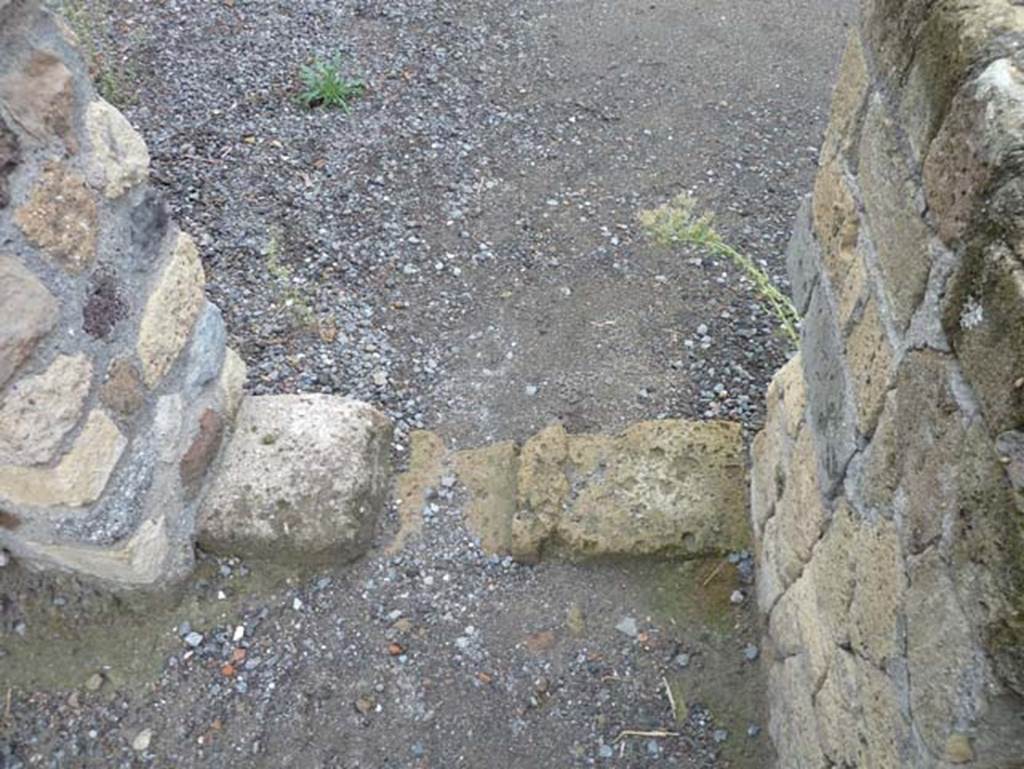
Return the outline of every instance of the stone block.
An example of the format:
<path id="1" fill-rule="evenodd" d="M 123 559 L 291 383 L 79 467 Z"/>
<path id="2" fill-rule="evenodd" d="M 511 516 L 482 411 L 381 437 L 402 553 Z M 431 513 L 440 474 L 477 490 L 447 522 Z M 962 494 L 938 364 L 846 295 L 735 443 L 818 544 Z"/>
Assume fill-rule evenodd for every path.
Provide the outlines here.
<path id="1" fill-rule="evenodd" d="M 906 580 L 899 533 L 893 523 L 884 519 L 873 522 L 864 521 L 857 528 L 854 543 L 854 590 L 849 609 L 850 638 L 853 650 L 880 668 L 885 668 L 886 664 L 897 660 L 902 654 L 901 619 L 903 615 Z"/>
<path id="2" fill-rule="evenodd" d="M 985 68 L 977 78 L 969 83 L 957 94 L 941 127 L 929 150 L 924 166 L 924 185 L 929 207 L 933 213 L 940 237 L 949 245 L 972 238 L 972 227 L 985 227 L 985 218 L 1002 216 L 1001 212 L 992 210 L 990 185 L 1010 168 L 1011 172 L 1016 158 L 1024 148 L 1024 75 L 1010 59 L 998 59 Z"/>
<path id="3" fill-rule="evenodd" d="M 384 416 L 366 404 L 335 396 L 315 395 L 247 397 L 241 404 L 233 437 L 225 449 L 220 467 L 199 506 L 198 543 L 213 552 L 299 563 L 347 561 L 361 556 L 369 546 L 377 519 L 389 503 L 391 425 Z"/>
<path id="4" fill-rule="evenodd" d="M 191 237 L 179 232 L 169 259 L 160 274 L 157 282 L 148 298 L 141 320 L 136 352 L 142 365 L 143 380 L 150 389 L 166 374 L 180 354 L 204 305 L 204 274 L 197 250 Z"/>
<path id="5" fill-rule="evenodd" d="M 858 760 L 863 748 L 859 739 L 862 721 L 859 707 L 860 693 L 858 686 L 858 665 L 852 654 L 842 649 L 836 649 L 829 670 L 814 699 L 814 714 L 821 747 L 831 766 L 859 766 Z"/>
<path id="6" fill-rule="evenodd" d="M 829 494 L 836 489 L 843 478 L 849 461 L 856 449 L 856 416 L 849 391 L 848 376 L 834 314 L 824 292 L 819 288 L 812 297 L 808 312 L 804 319 L 801 346 L 808 407 L 808 424 L 814 435 L 823 488 Z"/>
<path id="7" fill-rule="evenodd" d="M 509 537 L 497 550 L 528 562 L 539 559 L 541 552 L 572 558 L 622 555 L 709 556 L 750 547 L 744 449 L 739 424 L 667 420 L 633 424 L 618 435 L 568 435 L 560 424 L 552 425 L 529 439 L 517 455 L 516 496 L 504 509 L 515 511 L 510 522 L 497 524 Z M 494 532 L 475 532 L 483 543 L 495 539 Z"/>
<path id="8" fill-rule="evenodd" d="M 36 507 L 81 507 L 95 502 L 102 494 L 112 473 L 127 445 L 127 440 L 103 410 L 96 409 L 91 413 L 71 448 L 54 467 L 27 467 L 0 465 L 0 499 L 17 506 Z"/>
<path id="9" fill-rule="evenodd" d="M 44 372 L 18 380 L 0 396 L 0 465 L 26 466 L 50 462 L 56 455 L 64 438 L 76 425 L 82 413 L 90 388 L 92 376 L 92 363 L 85 354 L 59 356 Z"/>
<path id="10" fill-rule="evenodd" d="M 49 333 L 55 326 L 59 315 L 59 307 L 55 298 L 39 280 L 14 257 L 0 255 L 0 387 L 4 384 L 33 351 L 38 341 Z"/>
<path id="11" fill-rule="evenodd" d="M 996 434 L 1015 429 L 1024 424 L 1024 386 L 1019 385 L 1024 373 L 1024 264 L 1004 246 L 995 246 L 988 249 L 975 260 L 965 265 L 961 285 L 953 296 L 946 325 L 964 372 L 979 400 L 986 420 L 992 432 Z"/>
<path id="12" fill-rule="evenodd" d="M 880 316 L 876 300 L 872 297 L 866 305 L 861 316 L 854 324 L 846 341 L 846 358 L 856 402 L 857 426 L 861 436 L 871 435 L 875 428 L 891 379 L 893 352 Z"/>
<path id="13" fill-rule="evenodd" d="M 812 197 L 806 196 L 799 207 L 786 253 L 786 264 L 791 286 L 792 298 L 798 312 L 802 315 L 806 312 L 814 286 L 818 281 L 821 268 L 821 259 L 820 248 L 814 234 L 812 222 Z"/>
<path id="14" fill-rule="evenodd" d="M 169 567 L 168 563 L 173 557 L 166 519 L 161 515 L 143 522 L 131 537 L 108 547 L 80 544 L 22 542 L 18 550 L 18 556 L 36 564 L 46 564 L 53 568 L 96 579 L 111 587 L 136 588 L 163 587 L 161 580 L 167 577 Z"/>
<path id="15" fill-rule="evenodd" d="M 1024 27 L 1024 10 L 1002 0 L 976 0 L 968 4 L 960 0 L 941 0 L 933 5 L 913 47 L 914 59 L 901 95 L 899 114 L 910 144 L 918 158 L 923 158 L 929 150 L 929 144 L 947 114 L 960 86 L 976 69 L 987 64 L 1006 48 L 998 43 L 1000 36 L 1018 34 Z"/>
<path id="16" fill-rule="evenodd" d="M 202 388 L 217 377 L 224 363 L 227 337 L 226 328 L 219 308 L 207 301 L 195 326 L 192 343 L 189 351 L 185 384 L 187 392 L 192 396 L 197 395 Z"/>
<path id="17" fill-rule="evenodd" d="M 872 100 L 865 122 L 860 149 L 860 187 L 866 216 L 879 269 L 883 277 L 883 292 L 890 310 L 901 332 L 906 330 L 912 315 L 924 296 L 931 264 L 928 229 L 924 220 L 919 188 L 902 152 L 897 137 L 897 130 L 881 99 L 877 97 Z"/>
<path id="18" fill-rule="evenodd" d="M 53 163 L 46 168 L 31 189 L 28 199 L 15 213 L 15 221 L 30 242 L 41 249 L 50 258 L 70 273 L 79 273 L 91 266 L 95 259 L 97 239 L 97 212 L 96 201 L 81 175 L 64 164 Z"/>
<path id="19" fill-rule="evenodd" d="M 833 643 L 827 624 L 819 609 L 817 590 L 811 575 L 805 571 L 786 591 L 772 609 L 769 619 L 768 631 L 777 655 L 783 658 L 793 658 L 806 667 L 806 677 L 814 692 L 820 687 L 828 670 L 837 647 Z"/>
<path id="20" fill-rule="evenodd" d="M 144 141 L 120 112 L 104 100 L 96 100 L 89 104 L 85 113 L 85 129 L 89 147 L 89 153 L 87 161 L 89 181 L 111 199 L 117 198 L 133 187 L 145 181 L 148 177 L 150 157 Z"/>
<path id="21" fill-rule="evenodd" d="M 916 729 L 933 755 L 942 755 L 949 737 L 960 720 L 970 720 L 978 713 L 985 680 L 983 655 L 974 643 L 972 629 L 960 606 L 947 564 L 935 547 L 912 561 L 909 569 L 910 579 L 906 603 L 907 662 L 911 684 L 910 701 Z"/>
<path id="22" fill-rule="evenodd" d="M 779 548 L 774 557 L 785 585 L 789 585 L 797 578 L 810 558 L 814 546 L 819 540 L 827 518 L 817 466 L 817 453 L 814 446 L 815 440 L 811 430 L 805 426 L 796 442 L 785 475 L 783 492 L 776 505 L 774 518 L 779 534 Z"/>
<path id="23" fill-rule="evenodd" d="M 227 419 L 233 419 L 244 396 L 244 387 L 247 375 L 246 365 L 239 355 L 231 348 L 226 348 L 224 359 L 217 385 L 218 397 L 222 405 L 222 409 Z"/>
<path id="24" fill-rule="evenodd" d="M 821 161 L 824 165 L 837 155 L 847 153 L 856 146 L 857 122 L 867 96 L 870 84 L 870 77 L 859 30 L 855 29 L 850 33 L 841 64 L 837 83 L 832 96 L 830 117 L 821 153 Z"/>
<path id="25" fill-rule="evenodd" d="M 53 138 L 60 138 L 73 150 L 76 145 L 72 135 L 74 88 L 72 74 L 62 61 L 50 52 L 34 49 L 11 73 L 0 79 L 0 101 L 4 102 L 12 120 L 22 131 L 38 141 L 45 142 Z"/>
<path id="26" fill-rule="evenodd" d="M 847 177 L 843 160 L 839 157 L 834 157 L 820 168 L 815 180 L 813 203 L 813 220 L 815 233 L 821 246 L 821 261 L 826 275 L 831 283 L 837 274 L 845 273 L 856 249 L 860 233 L 861 221 L 851 184 Z"/>
<path id="27" fill-rule="evenodd" d="M 779 756 L 783 757 L 787 769 L 826 769 L 828 764 L 822 750 L 816 722 L 812 694 L 814 688 L 805 668 L 797 658 L 791 657 L 771 665 L 768 678 L 768 689 L 771 699 L 769 730 Z"/>

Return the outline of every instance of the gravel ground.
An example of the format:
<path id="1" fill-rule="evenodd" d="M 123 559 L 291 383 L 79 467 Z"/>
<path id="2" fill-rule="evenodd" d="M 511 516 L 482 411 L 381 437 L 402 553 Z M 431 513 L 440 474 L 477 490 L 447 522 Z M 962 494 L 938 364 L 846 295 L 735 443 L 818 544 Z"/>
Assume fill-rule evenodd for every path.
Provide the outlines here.
<path id="1" fill-rule="evenodd" d="M 767 380 L 789 352 L 767 313 L 733 267 L 697 253 L 662 252 L 646 244 L 635 215 L 686 189 L 717 215 L 723 236 L 759 260 L 784 285 L 782 255 L 799 197 L 809 189 L 833 75 L 853 4 L 847 0 L 546 0 L 232 0 L 204 3 L 107 0 L 134 94 L 125 110 L 150 143 L 154 173 L 182 226 L 197 236 L 206 262 L 211 298 L 225 310 L 233 342 L 249 363 L 251 392 L 340 391 L 378 404 L 397 422 L 396 459 L 402 465 L 410 429 L 428 426 L 455 448 L 526 436 L 555 418 L 572 430 L 613 430 L 639 418 L 728 417 L 758 427 Z M 739 553 L 728 562 L 520 566 L 484 556 L 464 531 L 459 493 L 440 489 L 423 533 L 396 555 L 386 550 L 397 523 L 393 511 L 372 556 L 348 569 L 296 577 L 259 565 L 207 559 L 174 607 L 125 606 L 66 583 L 43 583 L 11 566 L 0 570 L 0 766 L 486 767 L 762 767 L 768 764 L 749 562 Z M 298 107 L 296 72 L 301 63 L 338 54 L 370 87 L 349 114 Z M 672 734 L 617 738 L 623 730 Z"/>

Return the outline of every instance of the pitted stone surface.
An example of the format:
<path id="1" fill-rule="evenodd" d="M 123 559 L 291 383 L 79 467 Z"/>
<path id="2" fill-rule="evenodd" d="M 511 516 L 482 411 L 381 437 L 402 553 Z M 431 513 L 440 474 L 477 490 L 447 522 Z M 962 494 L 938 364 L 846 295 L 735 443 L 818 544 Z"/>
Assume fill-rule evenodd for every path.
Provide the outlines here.
<path id="1" fill-rule="evenodd" d="M 142 364 L 143 381 L 152 389 L 171 367 L 182 351 L 205 301 L 203 291 L 204 279 L 203 270 L 194 241 L 182 232 L 177 238 L 168 262 L 164 268 L 149 298 L 142 317 L 136 351 Z"/>
<path id="2" fill-rule="evenodd" d="M 91 102 L 86 110 L 85 125 L 90 147 L 88 179 L 110 199 L 118 198 L 128 190 L 147 179 L 150 159 L 146 146 L 142 139 L 121 113 L 104 100 L 99 100 Z"/>
<path id="3" fill-rule="evenodd" d="M 369 545 L 377 519 L 389 503 L 391 426 L 387 419 L 369 405 L 336 396 L 316 395 L 247 397 L 238 411 L 236 428 L 212 485 L 200 503 L 198 543 L 208 550 L 242 556 L 295 562 L 352 560 L 363 554 Z"/>
<path id="4" fill-rule="evenodd" d="M 739 425 L 722 422 L 699 423 L 674 420 L 633 424 L 618 435 L 570 435 L 557 423 L 530 438 L 519 450 L 507 443 L 458 453 L 456 461 L 459 476 L 473 495 L 467 515 L 476 534 L 486 549 L 530 562 L 547 553 L 572 558 L 619 555 L 703 556 L 743 549 L 749 545 L 745 491 L 746 474 Z"/>
<path id="5" fill-rule="evenodd" d="M 39 280 L 18 260 L 13 257 L 0 254 L 0 387 L 5 383 L 32 352 L 37 342 L 54 328 L 57 321 L 59 308 L 55 298 Z"/>
<path id="6" fill-rule="evenodd" d="M 16 465 L 25 466 L 49 462 L 53 459 L 64 438 L 79 420 L 89 392 L 92 378 L 92 363 L 83 353 L 73 356 L 60 356 L 43 372 L 18 380 L 0 396 L 0 465 Z"/>
<path id="7" fill-rule="evenodd" d="M 106 413 L 98 409 L 91 413 L 70 450 L 54 467 L 27 467 L 0 465 L 0 499 L 19 506 L 34 507 L 60 506 L 65 507 L 80 507 L 96 501 L 103 492 L 111 475 L 127 445 L 127 440 Z"/>
<path id="8" fill-rule="evenodd" d="M 137 366 L 128 358 L 118 358 L 111 362 L 106 374 L 105 380 L 100 390 L 100 398 L 104 405 L 112 411 L 123 416 L 130 416 L 137 412 L 143 405 L 145 401 L 145 392 Z"/>
<path id="9" fill-rule="evenodd" d="M 71 273 L 79 273 L 93 264 L 96 254 L 97 230 L 97 214 L 96 201 L 81 175 L 63 164 L 51 165 L 44 171 L 31 190 L 28 201 L 15 212 L 15 221 L 29 240 L 57 263 Z"/>

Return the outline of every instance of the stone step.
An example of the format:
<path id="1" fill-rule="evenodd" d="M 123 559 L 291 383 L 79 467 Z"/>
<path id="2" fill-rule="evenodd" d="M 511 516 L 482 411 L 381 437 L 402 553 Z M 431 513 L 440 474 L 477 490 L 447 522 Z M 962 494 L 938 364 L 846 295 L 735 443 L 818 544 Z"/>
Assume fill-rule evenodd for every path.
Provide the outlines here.
<path id="1" fill-rule="evenodd" d="M 570 435 L 561 424 L 554 423 L 519 445 L 512 441 L 449 453 L 438 436 L 423 432 L 412 435 L 410 469 L 397 480 L 403 527 L 397 540 L 402 543 L 416 527 L 431 487 L 461 483 L 469 497 L 465 510 L 467 523 L 485 550 L 531 563 L 547 555 L 574 560 L 590 557 L 634 555 L 676 557 L 707 557 L 750 548 L 745 450 L 739 423 L 668 420 L 635 423 L 616 435 L 590 434 Z"/>

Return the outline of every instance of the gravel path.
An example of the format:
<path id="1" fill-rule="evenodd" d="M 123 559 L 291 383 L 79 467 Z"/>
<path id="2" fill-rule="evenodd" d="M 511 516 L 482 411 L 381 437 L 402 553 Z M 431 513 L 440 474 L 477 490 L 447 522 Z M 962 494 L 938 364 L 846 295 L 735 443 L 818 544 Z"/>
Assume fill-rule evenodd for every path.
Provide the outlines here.
<path id="1" fill-rule="evenodd" d="M 636 224 L 637 213 L 688 189 L 714 212 L 726 239 L 761 260 L 783 285 L 782 254 L 799 197 L 810 185 L 833 75 L 853 3 L 843 0 L 400 0 L 163 2 L 108 0 L 138 92 L 125 110 L 150 143 L 154 172 L 180 222 L 201 244 L 213 299 L 225 310 L 234 345 L 248 361 L 251 392 L 344 392 L 380 405 L 397 421 L 396 456 L 403 463 L 409 429 L 428 426 L 454 448 L 525 436 L 556 418 L 573 431 L 613 430 L 639 418 L 725 416 L 758 427 L 766 382 L 788 353 L 774 322 L 733 267 L 696 253 L 669 253 L 649 247 Z M 206 559 L 178 606 L 137 611 L 60 583 L 45 585 L 11 567 L 0 571 L 0 696 L 10 687 L 10 705 L 0 702 L 0 766 L 309 767 L 764 767 L 768 762 L 749 560 L 739 553 L 728 562 L 520 566 L 485 556 L 463 529 L 459 491 L 440 489 L 422 536 L 390 555 L 393 515 L 370 558 L 339 572 L 283 576 L 264 566 Z M 298 107 L 295 75 L 300 64 L 339 53 L 370 88 L 349 114 Z"/>

